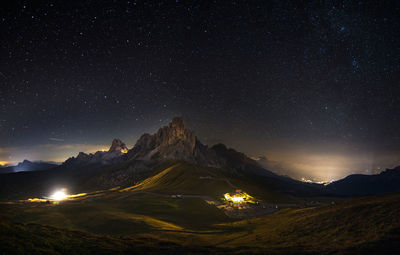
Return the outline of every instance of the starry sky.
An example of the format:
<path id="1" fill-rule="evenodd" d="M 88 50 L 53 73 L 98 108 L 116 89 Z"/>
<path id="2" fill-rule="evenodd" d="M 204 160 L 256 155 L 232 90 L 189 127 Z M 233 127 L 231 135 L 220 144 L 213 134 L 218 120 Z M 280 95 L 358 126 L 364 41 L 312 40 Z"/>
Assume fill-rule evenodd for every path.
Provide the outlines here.
<path id="1" fill-rule="evenodd" d="M 15 163 L 24 159 L 60 162 L 80 151 L 89 152 L 107 148 L 114 137 L 121 138 L 130 148 L 142 133 L 155 132 L 160 126 L 165 125 L 175 116 L 183 116 L 202 142 L 210 145 L 221 142 L 251 156 L 266 156 L 270 167 L 285 174 L 317 180 L 337 179 L 352 173 L 372 173 L 400 164 L 400 16 L 400 5 L 399 1 L 168 1 L 17 1 L 2 1 L 0 11 L 0 164 Z"/>

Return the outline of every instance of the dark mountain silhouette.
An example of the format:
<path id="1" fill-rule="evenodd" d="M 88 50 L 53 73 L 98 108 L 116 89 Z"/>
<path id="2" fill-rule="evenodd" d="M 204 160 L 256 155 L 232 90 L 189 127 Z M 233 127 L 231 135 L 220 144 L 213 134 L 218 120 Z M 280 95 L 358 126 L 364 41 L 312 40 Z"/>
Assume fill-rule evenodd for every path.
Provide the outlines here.
<path id="1" fill-rule="evenodd" d="M 66 160 L 62 165 L 70 168 L 77 167 L 81 167 L 87 165 L 110 165 L 115 164 L 123 160 L 121 156 L 125 154 L 128 150 L 127 146 L 119 139 L 114 139 L 108 151 L 98 151 L 94 153 L 87 154 L 81 151 L 76 157 L 72 157 Z"/>
<path id="2" fill-rule="evenodd" d="M 0 174 L 3 173 L 9 173 L 27 171 L 37 171 L 49 169 L 57 167 L 59 165 L 52 163 L 44 162 L 38 161 L 40 162 L 32 162 L 28 160 L 24 160 L 23 162 L 18 163 L 18 165 L 14 166 L 9 166 L 1 168 L 0 169 Z"/>
<path id="3" fill-rule="evenodd" d="M 396 192 L 400 192 L 400 166 L 393 169 L 388 169 L 384 171 L 379 174 L 371 175 L 364 175 L 358 174 L 350 175 L 343 179 L 334 182 L 328 185 L 327 188 L 330 192 L 341 195 L 353 196 L 368 195 L 388 193 Z"/>

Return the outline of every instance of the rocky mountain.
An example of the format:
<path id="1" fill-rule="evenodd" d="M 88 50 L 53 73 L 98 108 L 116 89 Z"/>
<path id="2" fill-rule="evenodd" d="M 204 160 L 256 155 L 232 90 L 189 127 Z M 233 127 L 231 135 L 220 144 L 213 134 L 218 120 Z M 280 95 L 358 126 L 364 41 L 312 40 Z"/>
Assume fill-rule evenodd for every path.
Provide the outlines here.
<path id="1" fill-rule="evenodd" d="M 204 145 L 198 140 L 193 131 L 186 128 L 186 123 L 184 119 L 176 116 L 169 125 L 161 128 L 154 135 L 146 134 L 142 135 L 135 145 L 127 154 L 128 159 L 147 161 L 159 161 L 159 162 L 171 160 L 180 160 L 188 162 L 211 166 L 220 166 L 220 163 L 215 152 Z"/>
<path id="2" fill-rule="evenodd" d="M 249 165 L 256 166 L 262 169 L 259 164 L 242 153 L 237 152 L 232 149 L 228 149 L 225 145 L 220 144 L 210 147 L 201 143 L 193 131 L 187 128 L 185 120 L 180 117 L 175 117 L 168 126 L 161 127 L 155 134 L 143 134 L 138 140 L 132 149 L 128 150 L 127 146 L 119 139 L 114 139 L 108 151 L 98 151 L 92 154 L 88 154 L 80 152 L 77 157 L 73 157 L 64 162 L 63 166 L 74 167 L 79 167 L 87 165 L 110 165 L 125 162 L 130 162 L 130 169 L 136 169 L 140 168 L 142 172 L 149 165 L 153 166 L 159 165 L 172 160 L 179 161 L 184 161 L 189 163 L 218 168 L 243 169 L 245 165 Z"/>
<path id="3" fill-rule="evenodd" d="M 50 169 L 58 166 L 57 164 L 38 161 L 40 162 L 32 162 L 28 160 L 24 160 L 23 162 L 18 163 L 18 165 L 14 166 L 9 166 L 1 168 L 0 169 L 0 174 L 5 173 L 9 173 L 27 171 L 37 171 Z"/>
<path id="4" fill-rule="evenodd" d="M 119 139 L 114 139 L 110 148 L 108 152 L 111 152 L 118 151 L 122 153 L 127 153 L 128 151 L 128 149 L 125 143 L 124 143 Z"/>
<path id="5" fill-rule="evenodd" d="M 94 153 L 87 154 L 81 151 L 76 157 L 72 157 L 66 160 L 63 164 L 64 167 L 79 167 L 87 165 L 110 165 L 115 164 L 122 161 L 122 157 L 128 150 L 127 146 L 119 139 L 114 139 L 108 151 L 98 151 Z"/>
<path id="6" fill-rule="evenodd" d="M 355 196 L 364 195 L 381 194 L 385 193 L 400 192 L 400 166 L 393 169 L 388 169 L 384 171 L 379 174 L 371 175 L 366 175 L 358 174 L 350 175 L 343 179 L 334 182 L 328 185 L 327 188 L 330 192 L 341 195 Z"/>

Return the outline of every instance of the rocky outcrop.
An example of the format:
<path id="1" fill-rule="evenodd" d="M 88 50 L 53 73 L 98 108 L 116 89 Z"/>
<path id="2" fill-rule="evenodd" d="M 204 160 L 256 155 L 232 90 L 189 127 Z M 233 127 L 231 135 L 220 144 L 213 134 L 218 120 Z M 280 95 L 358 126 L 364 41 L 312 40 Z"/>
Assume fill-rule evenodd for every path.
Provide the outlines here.
<path id="1" fill-rule="evenodd" d="M 110 148 L 108 152 L 118 151 L 124 153 L 125 153 L 129 150 L 128 149 L 125 143 L 124 143 L 119 139 L 114 139 L 111 146 L 110 147 Z"/>
<path id="2" fill-rule="evenodd" d="M 87 154 L 81 151 L 76 157 L 72 157 L 67 160 L 62 164 L 65 166 L 72 166 L 77 167 L 91 164 L 102 165 L 109 165 L 121 162 L 123 160 L 122 155 L 124 155 L 128 150 L 127 146 L 119 139 L 114 139 L 108 151 L 98 151 L 94 153 Z"/>
<path id="3" fill-rule="evenodd" d="M 186 123 L 184 119 L 180 117 L 174 117 L 170 124 L 161 128 L 154 134 L 143 134 L 138 140 L 133 148 L 129 151 L 124 143 L 119 139 L 114 139 L 108 151 L 99 151 L 93 154 L 88 154 L 81 152 L 76 158 L 72 157 L 65 162 L 64 165 L 75 166 L 81 166 L 91 164 L 95 164 L 108 165 L 125 161 L 132 161 L 136 166 L 140 161 L 145 165 L 150 164 L 154 166 L 168 161 L 175 160 L 184 161 L 190 163 L 220 168 L 239 169 L 243 169 L 248 165 L 259 165 L 254 161 L 243 154 L 227 148 L 223 144 L 216 145 L 210 148 L 199 141 L 194 132 L 186 127 Z M 126 153 L 124 157 L 121 156 Z"/>
<path id="4" fill-rule="evenodd" d="M 146 134 L 142 135 L 133 148 L 133 149 L 128 152 L 128 158 L 137 160 L 152 161 L 180 160 L 192 163 L 199 163 L 209 165 L 217 165 L 218 163 L 213 152 L 209 150 L 207 146 L 202 144 L 196 137 L 193 131 L 186 128 L 186 124 L 184 119 L 180 117 L 175 117 L 169 125 L 161 128 L 154 135 Z"/>

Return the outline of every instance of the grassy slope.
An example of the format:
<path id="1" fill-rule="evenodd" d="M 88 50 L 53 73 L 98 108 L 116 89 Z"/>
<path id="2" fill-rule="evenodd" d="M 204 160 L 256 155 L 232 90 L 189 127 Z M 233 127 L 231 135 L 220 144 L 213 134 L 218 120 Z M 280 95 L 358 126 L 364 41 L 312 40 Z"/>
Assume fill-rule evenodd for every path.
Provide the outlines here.
<path id="1" fill-rule="evenodd" d="M 224 193 L 233 192 L 237 189 L 242 189 L 256 197 L 271 202 L 288 202 L 292 201 L 287 195 L 281 192 L 272 184 L 259 183 L 255 180 L 233 173 L 214 168 L 190 164 L 181 162 L 172 165 L 155 175 L 145 180 L 134 187 L 130 187 L 131 190 L 137 190 L 148 191 L 166 194 L 204 195 L 218 199 L 222 198 Z"/>
<path id="2" fill-rule="evenodd" d="M 99 204 L 92 211 L 83 207 L 68 205 L 52 208 L 58 210 L 54 217 L 63 217 L 70 220 L 82 217 L 76 224 L 89 231 L 96 232 L 95 226 L 98 225 L 98 232 L 108 232 L 112 236 L 102 236 L 69 230 L 57 229 L 58 235 L 46 234 L 49 228 L 38 225 L 13 225 L 2 219 L 2 230 L 0 238 L 2 248 L 7 242 L 14 243 L 8 248 L 17 250 L 19 246 L 35 246 L 37 250 L 46 247 L 54 250 L 60 242 L 69 249 L 79 246 L 89 250 L 95 246 L 99 249 L 125 250 L 139 245 L 133 241 L 145 237 L 153 243 L 166 242 L 171 244 L 172 249 L 184 247 L 198 251 L 198 246 L 209 247 L 205 252 L 221 249 L 221 253 L 225 251 L 245 252 L 298 253 L 329 253 L 334 252 L 340 254 L 356 253 L 381 254 L 395 254 L 400 251 L 400 193 L 348 201 L 335 205 L 303 209 L 288 209 L 266 217 L 232 222 L 221 219 L 215 211 L 215 220 L 212 214 L 207 222 L 204 217 L 212 211 L 199 211 L 197 216 L 189 214 L 184 220 L 180 216 L 190 211 L 191 204 L 183 205 L 186 199 L 166 201 L 159 203 L 154 200 L 150 203 L 147 196 L 137 197 L 132 201 L 125 201 L 126 210 L 118 211 L 118 206 L 110 204 Z M 40 219 L 32 220 L 37 223 L 63 225 L 68 228 L 68 220 L 63 221 L 59 218 L 54 222 L 46 222 L 45 218 L 49 216 L 48 208 L 39 207 L 21 212 L 22 208 L 4 207 L 8 213 L 2 214 L 13 222 L 18 221 L 25 217 L 25 222 L 33 222 L 27 216 L 46 214 Z M 114 220 L 108 221 L 109 212 L 99 210 L 102 206 L 114 208 Z M 144 199 L 148 206 L 140 211 L 139 207 L 143 207 L 139 200 Z M 161 203 L 173 203 L 165 207 Z M 131 202 L 137 203 L 137 208 Z M 222 223 L 216 225 L 217 220 Z M 125 237 L 132 241 L 125 241 Z M 82 212 L 88 215 L 83 216 Z"/>
<path id="3" fill-rule="evenodd" d="M 230 238 L 232 240 L 222 244 L 227 247 L 242 246 L 266 247 L 266 249 L 277 250 L 290 247 L 308 252 L 318 252 L 329 253 L 333 251 L 346 254 L 351 252 L 358 253 L 366 252 L 379 254 L 400 252 L 400 194 L 389 195 L 363 198 L 344 202 L 337 205 L 291 210 L 285 210 L 267 217 L 237 222 L 233 225 L 245 227 L 248 231 L 248 235 L 237 238 L 237 234 L 233 234 Z"/>
<path id="4" fill-rule="evenodd" d="M 225 192 L 230 192 L 235 189 L 226 181 L 226 177 L 213 168 L 209 168 L 183 163 L 178 163 L 145 180 L 135 187 L 134 190 L 143 190 L 156 192 L 166 194 L 176 194 L 199 195 L 209 195 L 217 198 L 222 197 Z M 210 177 L 213 179 L 202 179 L 202 177 Z"/>
<path id="5" fill-rule="evenodd" d="M 167 194 L 199 194 L 219 198 L 221 194 L 235 188 L 230 184 L 254 192 L 258 196 L 275 196 L 273 188 L 252 187 L 250 183 L 233 175 L 216 171 L 212 168 L 196 167 L 183 163 L 178 163 L 162 171 L 126 192 L 113 192 L 102 198 L 92 201 L 85 200 L 66 202 L 57 206 L 41 204 L 32 204 L 0 205 L 0 247 L 9 249 L 7 253 L 31 250 L 42 253 L 80 254 L 84 253 L 101 254 L 102 252 L 115 254 L 119 251 L 143 252 L 143 247 L 149 246 L 148 252 L 161 253 L 173 252 L 198 253 L 234 253 L 263 252 L 284 254 L 315 253 L 351 253 L 386 254 L 400 252 L 400 194 L 371 197 L 342 202 L 334 205 L 302 209 L 287 209 L 266 217 L 236 221 L 227 218 L 220 210 L 196 197 L 177 199 L 172 198 Z M 10 222 L 24 223 L 29 225 L 14 224 Z M 206 176 L 211 176 L 211 179 L 200 179 Z M 43 226 L 54 226 L 58 228 Z"/>
<path id="6" fill-rule="evenodd" d="M 244 220 L 233 222 L 223 222 L 217 226 L 210 222 L 200 222 L 208 226 L 209 230 L 189 231 L 189 226 L 194 230 L 199 223 L 194 218 L 193 222 L 182 220 L 178 226 L 178 217 L 172 208 L 170 221 L 164 221 L 162 215 L 157 215 L 156 207 L 146 209 L 146 213 L 150 220 L 143 223 L 148 226 L 141 229 L 135 229 L 130 223 L 137 221 L 141 212 L 118 214 L 114 215 L 132 229 L 124 234 L 125 238 L 120 238 L 120 233 L 109 236 L 102 236 L 76 231 L 46 227 L 39 225 L 27 225 L 11 224 L 2 219 L 0 234 L 0 246 L 16 251 L 26 249 L 47 249 L 51 251 L 64 247 L 67 255 L 76 248 L 77 253 L 85 251 L 125 251 L 129 249 L 139 249 L 143 246 L 157 244 L 164 242 L 169 243 L 168 247 L 182 251 L 210 252 L 215 251 L 232 253 L 239 252 L 300 253 L 329 253 L 347 254 L 351 253 L 360 254 L 364 253 L 373 254 L 395 254 L 400 251 L 400 194 L 395 194 L 348 201 L 335 205 L 312 208 L 283 210 L 278 213 L 262 218 Z M 89 213 L 93 218 L 92 224 L 98 224 L 102 220 L 100 216 L 103 212 Z M 116 221 L 106 222 L 100 228 L 104 229 L 113 227 Z M 149 243 L 140 244 L 136 241 L 141 240 L 153 240 Z M 13 207 L 9 215 L 17 212 L 18 208 Z M 198 246 L 209 247 L 201 250 Z M 74 212 L 75 217 L 79 217 L 78 212 Z M 78 210 L 76 207 L 68 210 Z M 175 204 L 178 208 L 183 205 Z"/>
<path id="7" fill-rule="evenodd" d="M 57 205 L 45 205 L 41 204 L 21 205 L 10 205 L 4 209 L 12 220 L 16 222 L 29 223 L 35 223 L 55 226 L 67 228 L 74 230 L 78 229 L 101 234 L 125 235 L 130 234 L 145 233 L 149 231 L 163 231 L 187 229 L 191 231 L 208 229 L 211 225 L 223 222 L 228 222 L 232 221 L 219 210 L 213 206 L 208 204 L 199 198 L 193 198 L 177 199 L 149 194 L 136 194 L 125 198 L 116 200 L 112 199 L 104 199 L 88 202 L 68 202 Z"/>
<path id="8" fill-rule="evenodd" d="M 31 224 L 23 225 L 2 220 L 0 223 L 0 250 L 1 254 L 13 255 L 38 254 L 50 254 L 54 255 L 65 254 L 71 255 L 78 254 L 91 254 L 95 255 L 106 254 L 199 254 L 231 254 L 235 252 L 227 248 L 206 247 L 190 247 L 179 245 L 178 243 L 166 241 L 161 238 L 141 237 L 136 238 L 122 237 L 116 237 L 93 234 L 81 231 L 72 231 L 54 227 Z"/>

